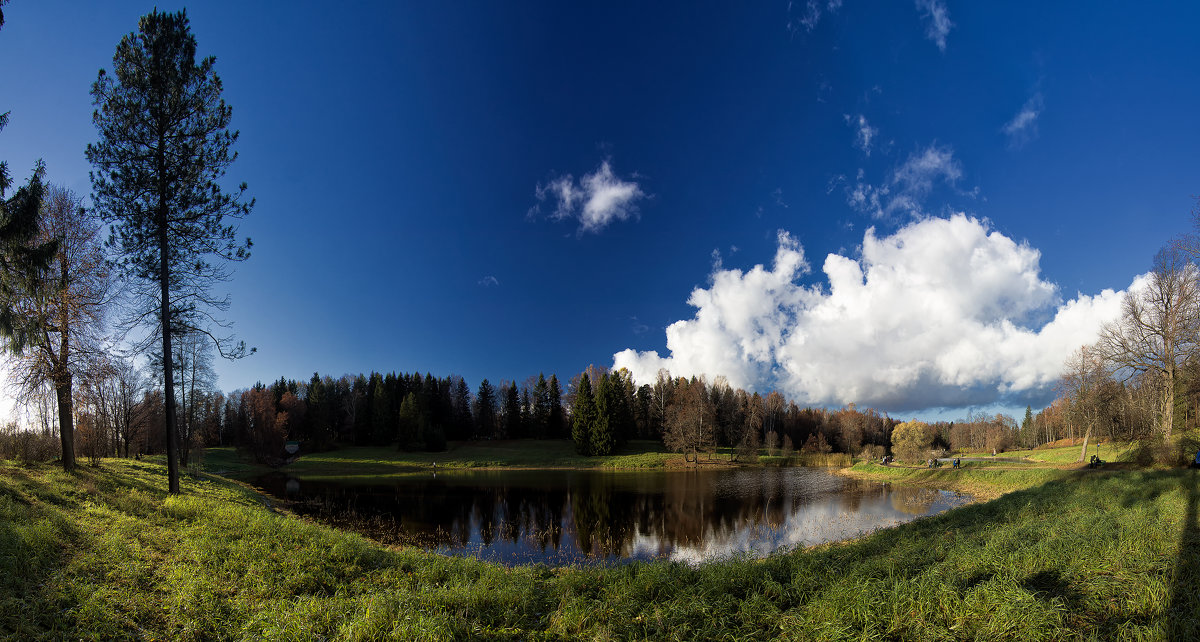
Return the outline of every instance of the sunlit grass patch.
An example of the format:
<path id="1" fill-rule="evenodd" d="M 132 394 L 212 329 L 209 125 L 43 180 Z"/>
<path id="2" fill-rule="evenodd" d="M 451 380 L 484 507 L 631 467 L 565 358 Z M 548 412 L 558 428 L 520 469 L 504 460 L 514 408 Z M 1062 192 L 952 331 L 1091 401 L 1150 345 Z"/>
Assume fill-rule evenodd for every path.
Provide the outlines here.
<path id="1" fill-rule="evenodd" d="M 1093 455 L 1097 455 L 1106 462 L 1130 462 L 1140 445 L 1135 442 L 1119 442 L 1107 441 L 1100 443 L 1091 443 L 1083 460 L 1085 462 Z M 1024 451 L 1020 453 L 1032 461 L 1061 464 L 1075 463 L 1079 461 L 1082 450 L 1082 445 Z"/>
<path id="2" fill-rule="evenodd" d="M 220 478 L 185 476 L 182 496 L 167 498 L 161 466 L 144 462 L 107 461 L 70 475 L 48 466 L 20 469 L 0 462 L 0 635 L 21 639 L 236 639 L 249 638 L 326 639 L 759 639 L 777 637 L 805 639 L 1059 639 L 1128 637 L 1192 639 L 1196 636 L 1200 543 L 1196 525 L 1200 475 L 1191 471 L 1081 471 L 1057 469 L 895 469 L 860 463 L 852 471 L 906 476 L 910 481 L 935 484 L 951 481 L 1008 490 L 1005 496 L 839 543 L 752 560 L 736 559 L 694 567 L 669 561 L 583 568 L 503 567 L 468 559 L 380 546 L 370 540 L 268 510 L 249 489 Z"/>

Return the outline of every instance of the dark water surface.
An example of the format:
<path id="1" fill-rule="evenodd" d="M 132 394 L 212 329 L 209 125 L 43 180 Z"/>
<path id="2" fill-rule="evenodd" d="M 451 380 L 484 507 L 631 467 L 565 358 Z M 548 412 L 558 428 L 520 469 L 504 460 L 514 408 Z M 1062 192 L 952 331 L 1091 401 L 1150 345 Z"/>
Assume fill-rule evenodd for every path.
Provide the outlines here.
<path id="1" fill-rule="evenodd" d="M 446 554 L 471 556 L 505 564 L 544 563 L 554 565 L 663 558 L 697 563 L 734 555 L 762 556 L 780 550 L 845 539 L 969 503 L 970 497 L 952 492 L 853 480 L 814 468 L 757 468 L 753 469 L 660 471 L 541 470 L 450 472 L 402 477 L 364 483 L 305 480 L 276 473 L 254 481 L 265 492 L 290 501 L 294 511 L 339 527 L 363 533 L 386 543 L 414 545 Z"/>

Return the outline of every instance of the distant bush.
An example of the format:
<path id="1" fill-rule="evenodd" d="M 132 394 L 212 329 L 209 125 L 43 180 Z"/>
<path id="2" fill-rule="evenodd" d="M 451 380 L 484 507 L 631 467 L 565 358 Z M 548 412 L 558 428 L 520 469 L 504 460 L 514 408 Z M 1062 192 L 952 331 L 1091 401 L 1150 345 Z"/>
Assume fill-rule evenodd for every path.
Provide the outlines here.
<path id="1" fill-rule="evenodd" d="M 1132 454 L 1133 461 L 1137 464 L 1143 466 L 1157 465 L 1166 466 L 1185 466 L 1194 462 L 1197 450 L 1200 446 L 1200 435 L 1194 432 L 1177 436 L 1170 440 L 1158 436 L 1153 439 L 1143 441 L 1137 449 Z"/>
<path id="2" fill-rule="evenodd" d="M 886 454 L 886 449 L 880 445 L 871 445 L 869 444 L 864 446 L 858 456 L 861 460 L 878 460 L 883 458 Z"/>
<path id="3" fill-rule="evenodd" d="M 14 460 L 26 463 L 51 461 L 60 456 L 61 450 L 60 439 L 54 436 L 28 431 L 15 430 L 15 426 L 11 425 L 0 433 L 0 459 Z"/>
<path id="4" fill-rule="evenodd" d="M 848 467 L 853 465 L 852 457 L 848 454 L 844 453 L 800 453 L 793 458 L 795 464 L 800 466 L 813 467 Z"/>
<path id="5" fill-rule="evenodd" d="M 773 457 L 778 455 L 777 451 L 779 443 L 779 438 L 777 433 L 773 431 L 770 431 L 765 434 L 764 445 L 766 449 L 767 456 Z"/>
<path id="6" fill-rule="evenodd" d="M 806 453 L 830 453 L 833 449 L 826 439 L 823 433 L 819 431 L 809 436 L 801 450 Z"/>

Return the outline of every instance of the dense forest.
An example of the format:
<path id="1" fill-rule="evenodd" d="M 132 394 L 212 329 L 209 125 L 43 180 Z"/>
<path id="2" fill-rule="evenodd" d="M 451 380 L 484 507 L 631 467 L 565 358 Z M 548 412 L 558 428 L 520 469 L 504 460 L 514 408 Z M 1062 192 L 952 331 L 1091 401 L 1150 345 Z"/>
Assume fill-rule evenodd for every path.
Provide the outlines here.
<path id="1" fill-rule="evenodd" d="M 403 450 L 444 451 L 450 441 L 512 439 L 572 439 L 581 454 L 600 455 L 616 452 L 632 440 L 652 440 L 692 458 L 722 450 L 735 460 L 753 460 L 759 452 L 845 453 L 862 457 L 881 457 L 890 451 L 897 420 L 872 409 L 802 407 L 776 390 L 765 395 L 731 387 L 723 378 L 673 377 L 664 370 L 653 384 L 636 385 L 628 373 L 591 366 L 571 378 L 564 388 L 557 375 L 529 377 L 523 381 L 480 382 L 474 389 L 461 377 L 418 372 L 332 376 L 315 373 L 306 381 L 285 378 L 226 393 L 217 389 L 205 348 L 179 352 L 177 376 L 180 459 L 194 462 L 207 447 L 236 445 L 268 464 L 284 462 L 286 441 L 296 441 L 304 453 L 352 445 L 390 446 Z M 1002 451 L 1083 437 L 1090 426 L 1094 437 L 1132 439 L 1154 433 L 1153 387 L 1142 380 L 1121 383 L 1108 377 L 1082 396 L 1068 374 L 1059 388 L 1063 394 L 1040 413 L 1029 408 L 1021 422 L 1007 415 L 972 414 L 960 421 L 928 423 L 924 448 L 939 451 Z M 162 391 L 129 363 L 119 368 L 106 359 L 103 366 L 86 371 L 79 381 L 75 421 L 79 454 L 92 458 L 164 452 L 165 423 Z M 33 448 L 39 434 L 55 453 L 57 426 L 51 392 L 31 397 L 32 431 L 11 424 L 5 429 L 7 449 Z M 1181 425 L 1195 426 L 1194 389 L 1200 368 L 1185 369 L 1179 412 Z"/>
<path id="2" fill-rule="evenodd" d="M 461 377 L 414 373 L 380 373 L 334 376 L 315 373 L 305 381 L 285 378 L 226 393 L 217 388 L 212 367 L 213 345 L 183 333 L 173 345 L 179 462 L 194 462 L 206 447 L 236 445 L 271 465 L 285 461 L 285 442 L 295 441 L 305 453 L 349 445 L 391 446 L 403 450 L 443 451 L 450 441 L 508 439 L 572 439 L 581 455 L 604 455 L 619 450 L 632 440 L 653 440 L 692 459 L 721 450 L 735 460 L 753 459 L 761 452 L 845 453 L 857 457 L 880 457 L 894 449 L 894 432 L 899 422 L 882 412 L 852 405 L 837 409 L 804 407 L 775 390 L 764 395 L 729 386 L 724 378 L 676 377 L 663 370 L 653 383 L 636 384 L 627 371 L 590 366 L 564 383 L 554 374 L 493 383 L 485 379 L 473 387 Z M 1064 440 L 1141 439 L 1197 428 L 1200 403 L 1200 361 L 1189 351 L 1167 378 L 1165 367 L 1120 365 L 1120 335 L 1136 327 L 1134 314 L 1147 315 L 1154 289 L 1127 294 L 1123 319 L 1106 326 L 1099 343 L 1079 348 L 1066 362 L 1055 400 L 1039 412 L 1027 407 L 1023 418 L 975 413 L 955 422 L 921 423 L 915 451 L 939 453 L 972 451 L 999 452 Z M 154 358 L 140 367 L 132 356 L 92 348 L 71 361 L 74 439 L 79 454 L 92 458 L 166 452 L 166 408 Z M 61 454 L 58 389 L 45 364 L 36 359 L 25 362 L 22 400 L 28 416 L 24 425 L 12 420 L 0 430 L 0 457 L 46 459 Z M 1171 273 L 1161 255 L 1150 283 L 1159 291 L 1197 277 L 1191 262 Z M 1196 341 L 1176 341 L 1177 350 L 1194 349 Z M 52 199 L 46 206 L 46 221 L 56 221 Z"/>

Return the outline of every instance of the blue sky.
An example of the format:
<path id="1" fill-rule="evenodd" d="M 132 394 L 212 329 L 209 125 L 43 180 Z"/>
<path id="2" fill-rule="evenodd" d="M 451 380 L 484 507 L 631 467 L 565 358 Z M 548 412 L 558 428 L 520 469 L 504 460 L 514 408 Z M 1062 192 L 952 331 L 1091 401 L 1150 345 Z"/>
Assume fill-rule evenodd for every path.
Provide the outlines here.
<path id="1" fill-rule="evenodd" d="M 566 378 L 590 364 L 624 365 L 643 377 L 663 364 L 678 374 L 701 372 L 763 391 L 777 386 L 802 402 L 835 406 L 852 401 L 900 414 L 959 415 L 971 406 L 1038 406 L 1050 400 L 1055 369 L 1071 348 L 1087 342 L 1164 242 L 1188 229 L 1200 182 L 1198 7 L 1193 3 L 1092 3 L 1086 11 L 1053 3 L 863 2 L 755 3 L 344 3 L 201 2 L 187 8 L 202 54 L 213 54 L 241 137 L 229 179 L 248 182 L 258 204 L 241 229 L 256 245 L 228 285 L 237 333 L 259 352 L 240 362 L 216 364 L 223 390 L 284 377 L 399 370 L 518 380 L 541 371 Z M 88 89 L 151 3 L 13 0 L 0 33 L 0 109 L 12 111 L 0 149 L 18 179 L 41 157 L 50 180 L 89 194 L 85 145 L 96 140 Z"/>

